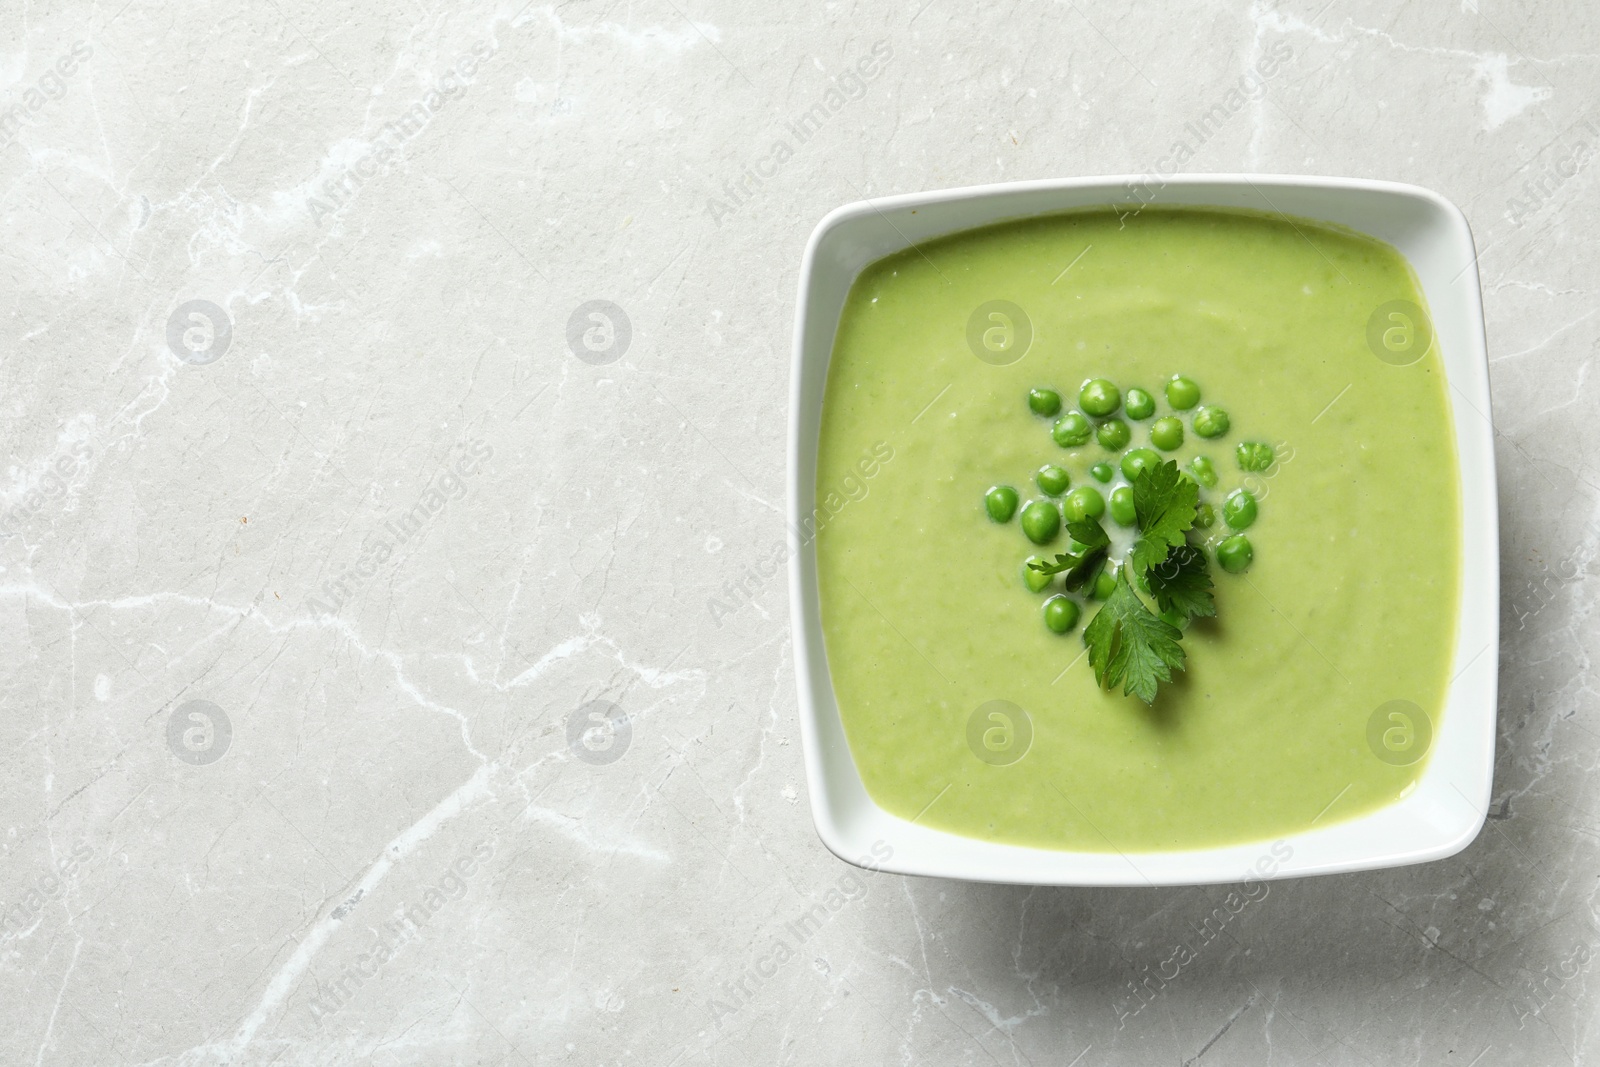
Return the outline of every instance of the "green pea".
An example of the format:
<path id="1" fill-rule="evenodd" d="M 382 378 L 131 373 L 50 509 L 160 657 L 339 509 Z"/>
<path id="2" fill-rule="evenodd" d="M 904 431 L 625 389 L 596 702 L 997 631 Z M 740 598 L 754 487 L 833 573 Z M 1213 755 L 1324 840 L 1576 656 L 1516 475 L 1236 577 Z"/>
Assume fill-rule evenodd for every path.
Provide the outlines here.
<path id="1" fill-rule="evenodd" d="M 1019 497 L 1017 491 L 1012 487 L 1005 485 L 998 485 L 989 489 L 985 496 L 985 508 L 990 518 L 997 523 L 1005 523 L 1010 521 L 1017 509 Z"/>
<path id="2" fill-rule="evenodd" d="M 1202 528 L 1209 528 L 1214 525 L 1216 517 L 1214 508 L 1208 503 L 1202 503 L 1197 506 L 1195 524 Z"/>
<path id="3" fill-rule="evenodd" d="M 1094 586 L 1093 595 L 1095 599 L 1104 601 L 1109 599 L 1115 591 L 1117 581 L 1108 566 L 1097 576 Z"/>
<path id="4" fill-rule="evenodd" d="M 1054 634 L 1067 634 L 1077 624 L 1080 614 L 1080 608 L 1076 601 L 1064 595 L 1058 594 L 1048 599 L 1044 604 L 1043 611 L 1045 624 Z"/>
<path id="5" fill-rule="evenodd" d="M 1032 501 L 1023 508 L 1020 522 L 1025 535 L 1036 544 L 1047 544 L 1057 536 L 1061 525 L 1061 514 L 1054 503 L 1046 501 Z"/>
<path id="6" fill-rule="evenodd" d="M 1077 447 L 1087 443 L 1092 433 L 1091 423 L 1083 414 L 1076 412 L 1069 412 L 1055 422 L 1052 429 L 1052 439 L 1062 447 Z"/>
<path id="7" fill-rule="evenodd" d="M 1173 451 L 1181 447 L 1184 438 L 1183 425 L 1179 418 L 1168 416 L 1157 420 L 1151 425 L 1150 438 L 1153 444 L 1164 451 Z"/>
<path id="8" fill-rule="evenodd" d="M 1036 414 L 1047 417 L 1056 415 L 1060 410 L 1062 405 L 1060 394 L 1054 390 L 1046 388 L 1033 388 L 1028 395 L 1028 403 L 1030 410 Z"/>
<path id="9" fill-rule="evenodd" d="M 1032 592 L 1040 592 L 1049 587 L 1053 580 L 1053 575 L 1045 574 L 1033 569 L 1030 564 L 1046 561 L 1041 556 L 1031 555 L 1024 561 L 1023 572 L 1023 580 L 1026 587 Z"/>
<path id="10" fill-rule="evenodd" d="M 1124 527 L 1133 526 L 1136 520 L 1136 514 L 1132 489 L 1127 486 L 1121 486 L 1111 492 L 1109 507 L 1111 516 L 1115 522 Z"/>
<path id="11" fill-rule="evenodd" d="M 1175 410 L 1187 410 L 1193 408 L 1200 400 L 1200 389 L 1194 381 L 1181 375 L 1175 375 L 1166 383 L 1165 392 L 1169 403 Z"/>
<path id="12" fill-rule="evenodd" d="M 1102 483 L 1108 483 L 1113 476 L 1114 470 L 1109 463 L 1102 461 L 1097 463 L 1090 468 L 1091 475 L 1098 481 Z"/>
<path id="13" fill-rule="evenodd" d="M 1216 553 L 1219 565 L 1228 573 L 1239 574 L 1246 570 L 1253 562 L 1253 548 L 1248 539 L 1242 534 L 1237 534 L 1224 539 L 1217 548 Z"/>
<path id="14" fill-rule="evenodd" d="M 1104 499 L 1098 491 L 1090 486 L 1082 486 L 1069 493 L 1064 500 L 1062 509 L 1067 521 L 1074 522 L 1100 518 L 1104 514 L 1106 505 Z"/>
<path id="15" fill-rule="evenodd" d="M 1258 514 L 1257 500 L 1249 490 L 1237 489 L 1226 497 L 1223 506 L 1223 517 L 1228 526 L 1237 530 L 1243 530 L 1252 525 Z"/>
<path id="16" fill-rule="evenodd" d="M 1051 496 L 1058 496 L 1065 491 L 1070 484 L 1070 475 L 1068 471 L 1058 465 L 1046 464 L 1039 469 L 1035 477 L 1036 482 L 1042 491 Z"/>
<path id="17" fill-rule="evenodd" d="M 1079 401 L 1081 409 L 1087 414 L 1098 417 L 1108 416 L 1117 410 L 1121 402 L 1121 395 L 1116 386 L 1108 380 L 1102 378 L 1086 381 L 1080 390 Z"/>
<path id="18" fill-rule="evenodd" d="M 1117 452 L 1122 450 L 1129 442 L 1132 433 L 1126 423 L 1119 419 L 1110 419 L 1101 424 L 1097 430 L 1097 438 L 1100 444 L 1109 451 Z"/>
<path id="19" fill-rule="evenodd" d="M 1151 416 L 1155 410 L 1155 401 L 1151 394 L 1141 388 L 1133 387 L 1128 390 L 1124 399 L 1124 410 L 1128 418 L 1135 420 L 1142 420 Z"/>
<path id="20" fill-rule="evenodd" d="M 1230 426 L 1230 418 L 1224 409 L 1204 405 L 1196 411 L 1193 417 L 1194 432 L 1200 437 L 1210 439 L 1220 437 L 1227 433 Z"/>
<path id="21" fill-rule="evenodd" d="M 1193 457 L 1190 463 L 1190 468 L 1197 482 L 1209 488 L 1214 488 L 1218 481 L 1218 476 L 1210 459 L 1202 455 Z"/>
<path id="22" fill-rule="evenodd" d="M 989 489 L 985 496 L 985 507 L 990 518 L 997 523 L 1009 522 L 1018 508 L 1019 494 L 1013 487 L 1006 485 L 998 485 Z"/>
<path id="23" fill-rule="evenodd" d="M 1131 482 L 1135 481 L 1139 473 L 1148 467 L 1158 466 L 1161 462 L 1160 456 L 1155 452 L 1146 448 L 1136 448 L 1128 452 L 1123 456 L 1120 466 L 1125 477 Z"/>
<path id="24" fill-rule="evenodd" d="M 1242 442 L 1236 446 L 1235 454 L 1239 465 L 1242 470 L 1249 472 L 1265 471 L 1271 466 L 1275 458 L 1274 448 L 1269 444 L 1258 442 Z"/>

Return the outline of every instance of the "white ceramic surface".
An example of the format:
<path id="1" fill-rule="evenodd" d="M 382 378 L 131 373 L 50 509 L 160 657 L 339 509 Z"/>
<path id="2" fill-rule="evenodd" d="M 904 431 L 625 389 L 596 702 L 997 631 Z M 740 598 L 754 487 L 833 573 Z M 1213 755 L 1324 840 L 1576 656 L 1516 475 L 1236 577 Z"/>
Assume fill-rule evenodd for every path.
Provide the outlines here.
<path id="1" fill-rule="evenodd" d="M 1387 241 L 1409 260 L 1422 286 L 1449 382 L 1461 483 L 1463 572 L 1457 641 L 1448 699 L 1422 779 L 1403 799 L 1367 815 L 1291 835 L 1222 848 L 1131 854 L 1045 850 L 976 840 L 917 825 L 884 811 L 868 797 L 848 748 L 828 672 L 818 610 L 814 543 L 803 537 L 789 569 L 802 736 L 813 816 L 822 840 L 839 857 L 891 872 L 997 882 L 1054 885 L 1182 885 L 1345 872 L 1423 862 L 1452 855 L 1474 840 L 1489 808 L 1494 760 L 1499 596 L 1497 498 L 1484 326 L 1474 243 L 1465 216 L 1443 196 L 1415 186 L 1353 179 L 1254 175 L 1195 175 L 1156 181 L 1124 176 L 1024 182 L 874 199 L 840 207 L 821 220 L 804 251 L 797 305 L 790 417 L 788 502 L 792 530 L 815 506 L 815 457 L 826 374 L 839 314 L 852 282 L 864 265 L 923 240 L 997 221 L 1116 204 L 1129 211 L 1144 203 L 1253 209 L 1334 223 Z M 887 861 L 877 858 L 884 842 L 893 850 Z"/>

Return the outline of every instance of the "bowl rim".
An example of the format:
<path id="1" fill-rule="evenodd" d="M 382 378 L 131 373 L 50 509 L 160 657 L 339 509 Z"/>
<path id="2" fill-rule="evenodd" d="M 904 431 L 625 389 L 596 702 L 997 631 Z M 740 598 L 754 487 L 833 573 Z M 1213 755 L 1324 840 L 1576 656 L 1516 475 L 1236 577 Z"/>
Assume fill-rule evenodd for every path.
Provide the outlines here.
<path id="1" fill-rule="evenodd" d="M 801 739 L 812 818 L 825 847 L 848 863 L 894 873 L 1016 884 L 1133 886 L 1201 884 L 1336 873 L 1400 866 L 1450 857 L 1468 846 L 1484 825 L 1492 789 L 1499 644 L 1498 512 L 1486 341 L 1476 248 L 1467 218 L 1455 204 L 1434 190 L 1394 181 L 1321 176 L 1223 173 L 1155 176 L 1124 174 L 997 183 L 862 199 L 828 211 L 810 235 L 802 257 L 795 314 L 787 451 L 786 508 L 792 545 L 787 564 Z M 1225 199 L 1266 200 L 1279 215 L 1267 189 L 1290 196 L 1406 199 L 1429 210 L 1426 238 L 1454 249 L 1466 262 L 1446 284 L 1423 274 L 1411 256 L 1380 235 L 1346 221 L 1324 220 L 1390 243 L 1413 268 L 1439 338 L 1442 321 L 1434 309 L 1446 307 L 1454 341 L 1440 352 L 1451 401 L 1461 495 L 1461 594 L 1446 711 L 1422 777 L 1395 803 L 1327 827 L 1227 846 L 1134 855 L 1037 848 L 986 841 L 913 825 L 883 810 L 867 793 L 845 742 L 843 758 L 856 780 L 847 797 L 828 766 L 843 735 L 818 618 L 814 541 L 802 536 L 814 497 L 815 432 L 807 440 L 807 419 L 820 420 L 821 398 L 810 404 L 806 384 L 819 359 L 824 383 L 842 306 L 833 310 L 819 356 L 814 352 L 822 331 L 813 313 L 822 252 L 849 226 L 875 217 L 893 226 L 892 214 L 991 201 L 1002 202 L 1094 191 L 1097 198 L 1055 208 L 1003 214 L 922 234 L 922 240 L 1011 220 L 1103 206 L 1155 206 L 1133 191 L 1154 186 L 1175 194 L 1166 206 L 1253 207 Z M 1412 805 L 1418 785 L 1443 773 L 1471 814 L 1437 812 L 1441 832 L 1386 847 L 1351 847 L 1352 831 L 1382 829 L 1386 816 Z M 1478 655 L 1462 664 L 1467 626 L 1489 639 Z M 1467 757 L 1438 768 L 1446 733 Z M 845 285 L 846 293 L 864 267 L 898 249 L 877 252 L 855 265 Z M 1263 864 L 1286 844 L 1291 856 Z M 917 243 L 895 226 L 903 249 Z M 1463 402 L 1482 418 L 1463 421 Z M 1320 219 L 1315 212 L 1293 211 L 1292 217 Z M 1225 200 L 1184 199 L 1211 192 Z"/>

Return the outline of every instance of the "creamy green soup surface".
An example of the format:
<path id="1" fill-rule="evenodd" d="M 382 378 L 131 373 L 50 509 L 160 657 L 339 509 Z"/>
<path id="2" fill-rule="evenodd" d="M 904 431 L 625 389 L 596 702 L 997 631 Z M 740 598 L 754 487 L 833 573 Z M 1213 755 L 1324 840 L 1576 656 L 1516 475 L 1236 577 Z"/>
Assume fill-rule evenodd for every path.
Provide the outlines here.
<path id="1" fill-rule="evenodd" d="M 1386 244 L 1307 221 L 1210 210 L 1148 208 L 1139 213 L 1088 212 L 1030 219 L 951 235 L 874 263 L 857 278 L 840 318 L 824 397 L 816 490 L 828 516 L 816 535 L 821 615 L 832 682 L 853 757 L 873 800 L 893 814 L 960 835 L 1044 848 L 1128 852 L 1199 848 L 1278 837 L 1358 816 L 1396 800 L 1414 784 L 1426 763 L 1380 758 L 1369 738 L 1369 720 L 1389 701 L 1410 701 L 1439 729 L 1454 648 L 1461 560 L 1459 490 L 1447 388 L 1436 344 L 1409 366 L 1378 358 L 1368 336 L 1375 311 L 1395 300 L 1426 306 L 1405 260 Z M 1249 484 L 1260 500 L 1249 570 L 1228 574 L 1214 563 L 1224 526 L 1192 533 L 1212 555 L 1217 617 L 1190 622 L 1181 641 L 1188 663 L 1150 704 L 1097 687 L 1081 636 L 1099 603 L 1083 599 L 1083 619 L 1066 635 L 1040 623 L 1045 593 L 1025 588 L 1020 560 L 1066 550 L 1066 536 L 1040 549 L 984 511 L 985 492 L 998 482 L 1016 487 L 1024 501 L 1042 498 L 1033 474 L 1049 462 L 1109 494 L 1088 469 L 1120 457 L 1096 441 L 1064 449 L 1026 399 L 1034 387 L 1058 389 L 1069 411 L 1084 380 L 1100 377 L 1156 397 L 1156 416 L 1129 423 L 1132 448 L 1149 446 L 1153 419 L 1175 414 L 1161 388 L 1181 372 L 1230 415 L 1230 431 L 1213 441 L 1189 433 L 1170 459 L 1210 458 L 1221 480 L 1200 496 L 1219 510 L 1227 491 Z M 1021 308 L 1023 322 L 996 318 L 987 361 L 969 339 L 973 311 L 996 300 Z M 1240 441 L 1271 442 L 1277 459 L 1270 471 L 1247 475 L 1233 454 Z M 983 716 L 984 742 L 970 729 L 975 711 L 1000 700 L 1024 710 L 1025 724 Z"/>

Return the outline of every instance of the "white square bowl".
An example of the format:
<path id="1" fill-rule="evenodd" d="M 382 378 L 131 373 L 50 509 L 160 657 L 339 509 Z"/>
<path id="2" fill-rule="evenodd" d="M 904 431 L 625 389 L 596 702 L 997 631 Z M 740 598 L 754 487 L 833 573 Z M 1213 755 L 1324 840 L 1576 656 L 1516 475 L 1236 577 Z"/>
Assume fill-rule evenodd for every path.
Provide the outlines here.
<path id="1" fill-rule="evenodd" d="M 1496 722 L 1499 596 L 1497 498 L 1485 337 L 1474 241 L 1462 211 L 1433 191 L 1403 184 L 1338 178 L 1252 175 L 1199 175 L 1164 179 L 1105 177 L 1000 184 L 878 199 L 839 207 L 817 225 L 803 256 L 797 304 L 788 450 L 788 512 L 797 547 L 789 566 L 801 732 L 813 817 L 825 846 L 849 862 L 892 872 L 1004 883 L 1059 885 L 1182 885 L 1346 872 L 1423 862 L 1456 854 L 1474 839 L 1486 816 L 1492 784 Z M 820 618 L 814 543 L 800 532 L 814 508 L 818 439 L 827 372 L 842 306 L 859 271 L 874 261 L 931 238 L 992 223 L 1093 207 L 1135 208 L 1148 203 L 1255 210 L 1325 221 L 1383 240 L 1409 260 L 1425 296 L 1449 385 L 1461 490 L 1462 582 L 1452 682 L 1422 778 L 1402 799 L 1362 817 L 1268 841 L 1194 850 L 1135 853 L 1060 851 L 989 842 L 913 824 L 883 810 L 869 797 L 850 753 L 831 682 Z"/>

